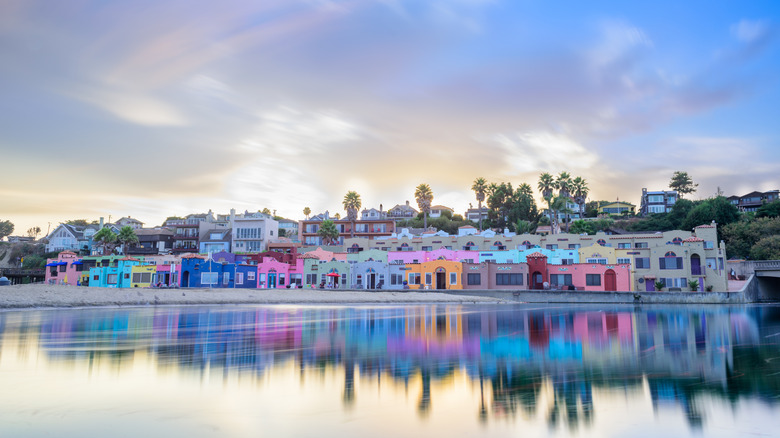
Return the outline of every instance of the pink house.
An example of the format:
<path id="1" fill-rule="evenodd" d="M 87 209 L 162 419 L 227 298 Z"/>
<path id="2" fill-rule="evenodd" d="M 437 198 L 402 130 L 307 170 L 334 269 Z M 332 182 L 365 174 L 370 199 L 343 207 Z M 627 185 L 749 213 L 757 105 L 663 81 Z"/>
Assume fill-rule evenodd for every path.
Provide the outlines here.
<path id="1" fill-rule="evenodd" d="M 292 282 L 301 285 L 304 268 L 304 262 L 302 258 L 298 258 L 295 265 L 284 263 L 269 257 L 264 257 L 262 262 L 257 265 L 258 279 L 258 288 L 263 289 L 280 289 L 287 288 Z"/>
<path id="2" fill-rule="evenodd" d="M 76 253 L 69 251 L 64 251 L 59 253 L 57 259 L 47 259 L 45 278 L 46 284 L 58 284 L 79 285 L 83 267 L 81 259 Z"/>
<path id="3" fill-rule="evenodd" d="M 530 274 L 529 285 L 531 289 L 543 289 L 543 285 L 548 285 L 551 289 L 558 290 L 572 289 L 590 291 L 631 291 L 630 264 L 613 264 L 583 263 L 567 265 L 551 265 L 547 263 L 547 256 L 539 252 L 536 252 L 527 256 L 527 262 Z"/>
<path id="4" fill-rule="evenodd" d="M 392 251 L 388 252 L 388 263 L 393 264 L 402 264 L 421 263 L 438 260 L 444 260 L 460 262 L 479 263 L 479 251 L 453 250 L 442 248 L 437 250 L 427 251 Z"/>

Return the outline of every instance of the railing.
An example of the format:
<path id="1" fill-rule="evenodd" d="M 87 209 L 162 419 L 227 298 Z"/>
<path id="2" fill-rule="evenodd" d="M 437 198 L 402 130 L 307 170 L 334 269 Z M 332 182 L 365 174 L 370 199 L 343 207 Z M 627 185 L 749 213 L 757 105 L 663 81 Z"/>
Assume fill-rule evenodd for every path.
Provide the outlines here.
<path id="1" fill-rule="evenodd" d="M 765 270 L 780 269 L 780 260 L 769 260 L 767 261 L 754 261 L 753 263 L 755 269 Z"/>

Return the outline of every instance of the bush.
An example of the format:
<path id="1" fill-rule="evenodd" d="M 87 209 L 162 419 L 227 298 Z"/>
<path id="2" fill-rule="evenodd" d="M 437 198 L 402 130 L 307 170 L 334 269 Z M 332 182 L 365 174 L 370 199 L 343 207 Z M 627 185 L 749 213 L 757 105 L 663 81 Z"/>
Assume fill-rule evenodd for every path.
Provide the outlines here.
<path id="1" fill-rule="evenodd" d="M 780 259 L 780 234 L 761 238 L 750 250 L 749 255 L 752 260 L 776 260 Z"/>
<path id="2" fill-rule="evenodd" d="M 688 284 L 690 291 L 694 292 L 698 290 L 699 286 L 699 284 L 698 280 L 690 280 L 688 283 Z"/>
<path id="3" fill-rule="evenodd" d="M 661 291 L 663 290 L 665 286 L 664 282 L 660 281 L 656 281 L 654 284 L 655 290 L 657 291 Z"/>

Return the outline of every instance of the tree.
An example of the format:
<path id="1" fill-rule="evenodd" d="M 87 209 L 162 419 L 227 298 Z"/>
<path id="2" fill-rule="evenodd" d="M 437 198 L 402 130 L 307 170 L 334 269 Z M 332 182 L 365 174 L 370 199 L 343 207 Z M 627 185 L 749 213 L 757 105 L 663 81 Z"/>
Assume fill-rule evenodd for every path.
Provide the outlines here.
<path id="1" fill-rule="evenodd" d="M 264 208 L 260 211 L 263 214 L 268 215 L 270 216 L 272 212 L 271 211 L 268 207 Z"/>
<path id="2" fill-rule="evenodd" d="M 480 177 L 473 182 L 471 189 L 475 192 L 476 198 L 478 200 L 479 222 L 479 227 L 480 233 L 482 230 L 482 213 L 481 209 L 482 207 L 482 203 L 485 199 L 486 192 L 487 188 L 487 182 L 484 178 Z"/>
<path id="3" fill-rule="evenodd" d="M 354 237 L 355 229 L 355 222 L 357 219 L 358 212 L 362 205 L 360 196 L 357 192 L 353 191 L 348 191 L 343 200 L 343 206 L 347 213 L 347 217 L 351 224 L 351 237 Z"/>
<path id="4" fill-rule="evenodd" d="M 37 237 L 40 233 L 41 232 L 41 228 L 37 226 L 33 227 L 32 227 L 27 230 L 27 235 L 32 238 L 37 239 Z"/>
<path id="5" fill-rule="evenodd" d="M 777 200 L 770 203 L 765 204 L 758 208 L 756 212 L 756 218 L 769 217 L 776 217 L 780 216 L 780 200 Z"/>
<path id="6" fill-rule="evenodd" d="M 515 233 L 520 234 L 530 234 L 535 230 L 535 226 L 531 222 L 519 219 L 515 224 Z"/>
<path id="7" fill-rule="evenodd" d="M 543 199 L 547 202 L 548 206 L 548 213 L 550 216 L 550 224 L 553 226 L 554 222 L 552 215 L 551 201 L 552 201 L 554 191 L 557 187 L 554 177 L 550 174 L 545 172 L 546 173 L 541 174 L 537 186 L 538 190 L 541 192 Z"/>
<path id="8" fill-rule="evenodd" d="M 759 254 L 751 254 L 751 250 L 763 239 L 773 236 L 780 235 L 780 218 L 758 218 L 751 221 L 738 221 L 719 228 L 722 233 L 726 245 L 729 258 L 745 258 L 752 257 Z"/>
<path id="9" fill-rule="evenodd" d="M 722 226 L 735 222 L 739 219 L 739 212 L 736 206 L 732 204 L 723 196 L 712 198 L 703 201 L 697 205 L 690 211 L 681 225 L 682 229 L 692 229 L 697 226 L 710 224 L 713 221 Z M 723 232 L 719 228 L 719 234 Z"/>
<path id="10" fill-rule="evenodd" d="M 571 186 L 571 190 L 574 202 L 579 206 L 579 218 L 581 219 L 585 217 L 585 205 L 589 191 L 586 180 L 578 176 L 572 180 Z"/>
<path id="11" fill-rule="evenodd" d="M 427 218 L 430 211 L 433 198 L 433 194 L 429 185 L 424 183 L 416 187 L 415 193 L 414 195 L 417 202 L 418 206 L 423 214 L 424 222 L 424 228 L 427 229 Z"/>
<path id="12" fill-rule="evenodd" d="M 125 226 L 120 229 L 116 239 L 120 243 L 122 250 L 122 254 L 126 254 L 126 245 L 131 244 L 138 243 L 139 241 L 134 229 L 129 226 Z"/>
<path id="13" fill-rule="evenodd" d="M 87 226 L 91 224 L 96 224 L 99 222 L 95 221 L 89 222 L 88 220 L 84 219 L 76 219 L 74 220 L 69 220 L 65 222 L 65 224 L 75 226 Z"/>
<path id="14" fill-rule="evenodd" d="M 557 220 L 559 213 L 564 213 L 567 219 L 566 221 L 566 232 L 568 232 L 568 217 L 572 212 L 567 205 L 570 199 L 568 197 L 559 195 L 553 198 L 551 204 L 550 204 Z M 553 227 L 554 232 L 555 227 Z"/>
<path id="15" fill-rule="evenodd" d="M 14 228 L 14 224 L 8 220 L 0 220 L 0 240 L 1 240 L 5 237 L 10 235 L 13 232 Z"/>
<path id="16" fill-rule="evenodd" d="M 749 257 L 753 260 L 776 260 L 780 259 L 780 234 L 761 238 L 750 250 Z"/>
<path id="17" fill-rule="evenodd" d="M 339 234 L 334 222 L 332 220 L 326 219 L 320 225 L 320 227 L 317 233 L 322 239 L 324 245 L 331 245 L 338 240 Z"/>
<path id="18" fill-rule="evenodd" d="M 311 209 L 309 207 L 305 207 L 303 210 L 303 214 L 305 215 L 307 220 L 309 219 L 309 215 L 311 214 Z"/>
<path id="19" fill-rule="evenodd" d="M 696 191 L 698 184 L 695 184 L 688 174 L 685 172 L 679 171 L 675 171 L 670 181 L 669 186 L 671 189 L 677 191 L 677 192 L 681 198 L 684 195 L 692 193 Z"/>
<path id="20" fill-rule="evenodd" d="M 116 247 L 117 235 L 114 231 L 109 228 L 105 227 L 94 234 L 93 239 L 102 249 L 102 254 L 105 255 L 111 254 Z"/>
<path id="21" fill-rule="evenodd" d="M 336 220 L 340 220 L 341 218 L 341 217 L 340 213 L 335 213 L 334 216 Z"/>

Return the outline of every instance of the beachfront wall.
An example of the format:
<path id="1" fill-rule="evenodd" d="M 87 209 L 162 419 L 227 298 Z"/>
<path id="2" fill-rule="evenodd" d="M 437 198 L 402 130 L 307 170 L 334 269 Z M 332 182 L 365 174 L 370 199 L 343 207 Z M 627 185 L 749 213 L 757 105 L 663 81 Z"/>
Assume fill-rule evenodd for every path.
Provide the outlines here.
<path id="1" fill-rule="evenodd" d="M 129 287 L 149 287 L 153 285 L 156 279 L 157 265 L 136 265 L 130 267 L 130 271 L 131 277 Z"/>
<path id="2" fill-rule="evenodd" d="M 406 264 L 407 281 L 410 289 L 462 289 L 462 262 L 443 260 L 434 260 L 417 264 Z"/>
<path id="3" fill-rule="evenodd" d="M 285 288 L 289 285 L 291 267 L 289 264 L 278 261 L 272 258 L 265 258 L 261 263 L 257 265 L 258 279 L 258 288 L 265 289 L 278 289 Z"/>
<path id="4" fill-rule="evenodd" d="M 478 289 L 509 290 L 528 289 L 528 266 L 525 262 L 520 264 L 514 263 L 495 263 L 491 261 L 484 261 L 480 263 L 464 263 L 462 267 L 462 280 L 463 289 Z"/>
<path id="5" fill-rule="evenodd" d="M 57 258 L 47 259 L 47 263 L 45 269 L 45 280 L 47 284 L 57 284 L 80 285 L 83 268 L 83 264 L 80 257 L 76 253 L 69 251 L 64 251 L 59 253 Z"/>

